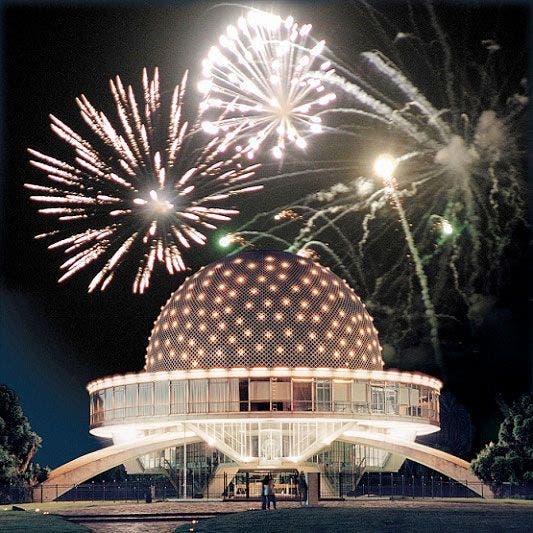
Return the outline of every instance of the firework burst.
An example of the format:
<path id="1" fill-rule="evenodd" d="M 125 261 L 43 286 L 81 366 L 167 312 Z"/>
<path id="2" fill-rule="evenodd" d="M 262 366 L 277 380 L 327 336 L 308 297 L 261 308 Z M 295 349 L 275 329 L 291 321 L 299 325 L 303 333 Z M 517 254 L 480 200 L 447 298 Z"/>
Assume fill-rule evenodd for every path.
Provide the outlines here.
<path id="1" fill-rule="evenodd" d="M 30 149 L 31 164 L 46 173 L 51 185 L 25 184 L 34 193 L 30 199 L 48 206 L 38 210 L 42 214 L 52 216 L 68 227 L 41 234 L 37 238 L 54 236 L 50 249 L 61 248 L 71 257 L 60 266 L 64 272 L 59 281 L 64 281 L 85 267 L 108 258 L 89 284 L 89 293 L 97 288 L 104 290 L 112 280 L 118 266 L 134 251 L 140 255 L 139 266 L 133 282 L 133 292 L 143 293 L 148 287 L 157 262 L 163 265 L 170 275 L 186 269 L 182 254 L 183 249 L 204 245 L 207 239 L 206 232 L 216 229 L 218 223 L 228 221 L 239 212 L 231 207 L 220 207 L 221 203 L 235 196 L 260 190 L 261 186 L 248 183 L 259 165 L 241 165 L 238 154 L 225 158 L 218 138 L 213 138 L 204 148 L 196 149 L 188 122 L 181 120 L 187 73 L 173 92 L 168 113 L 163 112 L 158 69 L 151 80 L 144 69 L 142 82 L 142 104 L 138 105 L 132 86 L 125 88 L 118 76 L 109 82 L 120 123 L 118 128 L 83 95 L 76 100 L 83 119 L 91 129 L 96 141 L 94 145 L 54 116 L 50 115 L 52 131 L 74 150 L 73 161 L 69 163 Z"/>
<path id="2" fill-rule="evenodd" d="M 415 32 L 389 32 L 380 27 L 375 35 L 396 35 L 383 47 L 394 62 L 380 50 L 362 51 L 356 65 L 347 68 L 328 50 L 323 51 L 332 62 L 329 74 L 316 70 L 307 74 L 336 91 L 340 105 L 323 109 L 319 115 L 328 122 L 328 130 L 355 141 L 363 156 L 358 164 L 336 170 L 324 169 L 325 179 L 338 175 L 338 183 L 260 214 L 237 230 L 251 241 L 277 243 L 292 251 L 319 249 L 322 257 L 341 270 L 346 269 L 376 315 L 386 316 L 387 329 L 398 346 L 416 330 L 418 339 L 424 321 L 429 327 L 429 337 L 439 360 L 439 331 L 469 319 L 469 311 L 483 295 L 494 295 L 505 289 L 503 276 L 513 259 L 509 252 L 525 218 L 524 153 L 524 120 L 527 103 L 525 79 L 516 94 L 502 93 L 501 75 L 507 76 L 506 65 L 499 64 L 500 47 L 493 41 L 479 43 L 476 61 L 457 62 L 430 4 L 427 26 L 433 29 L 433 37 L 428 44 Z M 377 180 L 368 164 L 386 147 L 395 154 L 382 174 L 394 170 L 394 182 Z M 278 214 L 295 210 L 304 217 L 297 221 Z M 362 11 L 360 20 L 373 21 L 372 14 Z M 415 83 L 415 79 L 430 85 L 429 93 Z"/>
<path id="3" fill-rule="evenodd" d="M 224 143 L 239 141 L 236 149 L 246 154 L 251 160 L 262 145 L 269 145 L 274 158 L 281 159 L 288 144 L 293 144 L 303 150 L 307 144 L 305 135 L 322 132 L 321 119 L 317 113 L 335 99 L 335 93 L 326 91 L 323 82 L 313 76 L 314 71 L 326 76 L 332 73 L 330 62 L 320 58 L 325 41 L 314 42 L 310 35 L 311 24 L 298 25 L 291 16 L 284 19 L 276 15 L 252 9 L 246 15 L 239 18 L 237 26 L 228 26 L 226 33 L 220 37 L 220 47 L 212 47 L 202 65 L 203 78 L 197 86 L 205 96 L 200 108 L 204 118 L 202 125 L 205 131 L 212 134 L 221 134 Z M 211 121 L 208 116 L 214 111 L 221 116 Z"/>

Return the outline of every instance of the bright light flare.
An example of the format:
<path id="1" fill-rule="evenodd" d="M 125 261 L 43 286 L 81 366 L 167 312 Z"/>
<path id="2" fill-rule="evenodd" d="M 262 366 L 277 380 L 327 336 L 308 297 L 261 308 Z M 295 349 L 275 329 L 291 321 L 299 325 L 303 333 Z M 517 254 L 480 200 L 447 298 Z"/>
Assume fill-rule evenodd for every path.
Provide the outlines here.
<path id="1" fill-rule="evenodd" d="M 392 156 L 388 154 L 382 154 L 375 160 L 374 165 L 374 171 L 377 176 L 384 180 L 387 184 L 392 180 L 393 174 L 397 166 L 397 160 Z"/>
<path id="2" fill-rule="evenodd" d="M 232 243 L 233 242 L 231 236 L 229 235 L 225 235 L 221 237 L 218 242 L 220 246 L 224 248 L 229 247 Z"/>
<path id="3" fill-rule="evenodd" d="M 245 238 L 238 234 L 229 233 L 219 238 L 218 242 L 219 246 L 223 248 L 227 248 L 234 245 L 243 246 L 251 245 Z"/>
<path id="4" fill-rule="evenodd" d="M 208 135 L 222 135 L 222 145 L 237 140 L 243 143 L 235 148 L 252 159 L 261 146 L 269 145 L 273 158 L 282 159 L 287 145 L 292 144 L 302 150 L 307 147 L 306 135 L 317 134 L 323 131 L 319 111 L 335 99 L 335 93 L 327 92 L 321 80 L 334 72 L 329 62 L 319 59 L 325 45 L 324 41 L 316 42 L 310 36 L 311 24 L 300 25 L 290 16 L 284 19 L 276 15 L 253 9 L 239 19 L 237 26 L 228 26 L 226 33 L 219 38 L 219 47 L 212 47 L 202 63 L 202 78 L 197 89 L 205 96 L 199 108 L 205 120 L 200 124 Z M 215 117 L 209 119 L 214 109 Z"/>
<path id="5" fill-rule="evenodd" d="M 441 231 L 444 236 L 449 236 L 453 234 L 454 229 L 452 225 L 448 220 L 444 219 L 441 222 Z"/>

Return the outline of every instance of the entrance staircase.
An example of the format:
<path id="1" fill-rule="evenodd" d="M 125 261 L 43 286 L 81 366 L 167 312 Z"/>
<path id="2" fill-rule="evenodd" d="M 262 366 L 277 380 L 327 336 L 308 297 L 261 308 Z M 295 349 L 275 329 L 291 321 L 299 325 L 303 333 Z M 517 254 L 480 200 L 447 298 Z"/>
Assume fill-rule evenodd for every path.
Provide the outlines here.
<path id="1" fill-rule="evenodd" d="M 364 456 L 357 465 L 348 465 L 340 469 L 327 465 L 319 464 L 320 480 L 320 499 L 332 499 L 341 498 L 345 496 L 347 492 L 355 490 L 366 470 L 366 459 Z"/>
<path id="2" fill-rule="evenodd" d="M 227 487 L 233 480 L 240 467 L 232 463 L 222 463 L 217 466 L 204 490 L 203 494 L 205 498 L 222 498 L 227 491 Z"/>

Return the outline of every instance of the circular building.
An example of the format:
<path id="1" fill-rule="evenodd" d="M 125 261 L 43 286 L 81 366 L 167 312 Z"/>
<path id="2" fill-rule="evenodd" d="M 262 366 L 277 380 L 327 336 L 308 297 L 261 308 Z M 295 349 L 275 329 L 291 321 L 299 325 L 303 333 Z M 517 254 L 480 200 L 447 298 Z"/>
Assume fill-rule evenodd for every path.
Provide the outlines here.
<path id="1" fill-rule="evenodd" d="M 295 471 L 322 472 L 322 491 L 336 492 L 334 473 L 342 471 L 357 477 L 365 470 L 397 471 L 407 454 L 397 453 L 393 443 L 413 443 L 416 436 L 439 431 L 439 380 L 422 374 L 384 370 L 377 330 L 362 300 L 343 280 L 313 260 L 284 252 L 250 251 L 227 257 L 202 268 L 171 295 L 155 322 L 147 347 L 144 372 L 104 378 L 89 383 L 91 434 L 113 440 L 114 445 L 133 448 L 132 443 L 139 443 L 137 456 L 124 461 L 129 473 L 166 472 L 183 495 L 223 493 L 230 482 L 238 486 L 239 474 L 246 474 L 247 480 L 259 478 L 265 471 L 290 473 Z"/>

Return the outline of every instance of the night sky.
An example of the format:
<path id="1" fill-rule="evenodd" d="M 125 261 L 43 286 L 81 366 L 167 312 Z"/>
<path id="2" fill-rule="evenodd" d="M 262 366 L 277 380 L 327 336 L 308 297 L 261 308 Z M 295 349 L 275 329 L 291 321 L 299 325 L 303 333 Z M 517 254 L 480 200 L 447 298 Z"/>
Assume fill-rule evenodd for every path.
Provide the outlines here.
<path id="1" fill-rule="evenodd" d="M 143 68 L 159 66 L 163 87 L 169 89 L 178 81 L 186 68 L 190 68 L 194 87 L 199 62 L 226 26 L 240 14 L 240 9 L 203 2 L 150 5 L 137 3 L 91 5 L 62 3 L 54 8 L 44 4 L 4 3 L 2 10 L 4 58 L 2 203 L 1 240 L 1 331 L 0 380 L 16 390 L 34 429 L 45 439 L 37 461 L 54 466 L 99 447 L 97 440 L 88 434 L 88 398 L 84 387 L 88 381 L 105 375 L 142 370 L 149 332 L 161 306 L 184 277 L 157 276 L 148 294 L 136 297 L 130 293 L 131 277 L 118 278 L 104 293 L 86 294 L 86 286 L 96 271 L 85 272 L 58 286 L 58 267 L 63 260 L 61 252 L 47 251 L 45 242 L 32 239 L 47 228 L 22 186 L 25 181 L 37 183 L 45 177 L 28 165 L 27 146 L 67 159 L 69 153 L 49 129 L 48 114 L 52 113 L 77 130 L 86 132 L 73 99 L 83 92 L 91 101 L 113 115 L 107 80 L 119 73 L 125 82 L 137 84 Z M 478 405 L 479 389 L 488 397 L 511 397 L 527 390 L 531 372 L 529 360 L 526 251 L 512 275 L 513 281 L 491 326 L 499 343 L 486 364 L 457 368 L 457 374 L 472 384 L 470 393 L 461 390 L 461 398 L 473 413 L 480 440 L 492 436 L 497 418 L 495 403 L 483 408 Z M 527 24 L 529 15 L 524 3 L 477 3 L 466 6 L 453 2 L 440 4 L 436 12 L 451 42 L 468 56 L 482 39 L 495 38 L 502 46 L 509 69 L 508 90 L 511 95 L 527 67 Z M 280 14 L 294 13 L 296 19 L 313 22 L 315 37 L 324 39 L 348 64 L 361 49 L 382 44 L 367 33 L 366 25 L 348 3 L 288 3 L 260 4 L 264 9 L 273 5 Z M 404 3 L 376 4 L 401 30 L 407 23 L 408 12 Z M 221 251 L 210 245 L 187 256 L 193 272 L 200 266 L 220 257 Z M 265 202 L 274 204 L 287 193 L 287 186 L 270 189 Z M 243 218 L 252 213 L 253 205 L 244 208 Z"/>

